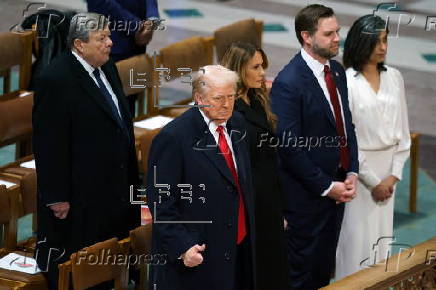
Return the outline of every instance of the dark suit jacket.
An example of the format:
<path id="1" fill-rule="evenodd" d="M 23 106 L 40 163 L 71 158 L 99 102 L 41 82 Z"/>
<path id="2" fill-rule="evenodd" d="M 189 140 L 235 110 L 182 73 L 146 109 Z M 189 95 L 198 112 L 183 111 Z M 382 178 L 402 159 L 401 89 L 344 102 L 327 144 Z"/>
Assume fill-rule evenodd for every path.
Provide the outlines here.
<path id="1" fill-rule="evenodd" d="M 206 289 L 233 290 L 235 283 L 235 265 L 238 209 L 238 195 L 235 182 L 208 128 L 198 108 L 192 108 L 165 126 L 154 139 L 150 150 L 147 183 L 147 196 L 154 219 L 152 253 L 167 254 L 167 264 L 153 266 L 151 272 L 151 285 L 157 284 L 157 288 L 162 290 L 193 289 L 202 290 Z M 245 202 L 248 231 L 247 239 L 253 247 L 254 233 L 254 212 L 249 159 L 244 136 L 243 118 L 236 112 L 227 123 L 227 131 L 236 130 L 232 134 L 232 144 L 235 154 L 239 179 Z M 206 244 L 203 263 L 193 268 L 186 267 L 178 257 L 194 245 Z M 212 221 L 212 223 L 160 223 L 160 221 Z M 156 183 L 161 186 L 154 186 L 154 166 L 156 166 Z M 184 184 L 191 185 L 192 189 L 188 187 L 179 188 Z M 248 258 L 254 257 L 254 252 Z M 185 191 L 192 191 L 191 195 Z M 163 184 L 168 184 L 168 189 Z M 188 199 L 183 198 L 192 198 L 192 202 Z"/>
<path id="2" fill-rule="evenodd" d="M 258 289 L 289 289 L 289 284 L 288 277 L 289 275 L 284 242 L 283 215 L 283 195 L 279 184 L 278 169 L 277 150 L 262 140 L 276 136 L 268 122 L 266 114 L 260 102 L 249 91 L 250 105 L 246 103 L 240 98 L 235 101 L 234 111 L 240 112 L 246 122 L 247 134 L 255 195 L 256 244 L 256 249 L 257 283 Z"/>
<path id="3" fill-rule="evenodd" d="M 111 50 L 111 55 L 115 56 L 116 61 L 127 58 L 134 55 L 145 53 L 146 47 L 137 46 L 134 39 L 136 30 L 136 24 L 151 17 L 159 17 L 157 0 L 87 0 L 88 11 L 105 15 L 106 17 L 110 17 L 111 25 L 111 38 L 113 41 L 113 46 Z"/>
<path id="4" fill-rule="evenodd" d="M 115 65 L 109 60 L 102 68 L 117 97 L 127 130 L 123 130 L 111 113 L 109 106 L 105 102 L 104 96 L 84 68 L 69 51 L 57 57 L 43 72 L 36 88 L 33 112 L 33 141 L 37 170 L 39 214 L 38 235 L 40 240 L 46 239 L 46 244 L 52 243 L 56 246 L 66 247 L 66 258 L 70 252 L 114 236 L 122 237 L 127 235 L 128 231 L 140 223 L 140 209 L 130 205 L 129 196 L 129 185 L 138 183 L 138 171 L 133 136 L 133 129 L 125 102 L 125 98 Z M 46 205 L 56 202 L 70 202 L 71 209 L 66 220 L 55 219 L 53 213 Z"/>
<path id="5" fill-rule="evenodd" d="M 274 81 L 271 92 L 272 109 L 278 115 L 278 136 L 280 143 L 278 147 L 280 159 L 280 170 L 283 189 L 285 193 L 287 210 L 299 212 L 309 212 L 316 213 L 335 206 L 335 201 L 327 197 L 321 197 L 322 192 L 327 189 L 335 177 L 339 164 L 340 156 L 339 137 L 336 131 L 336 123 L 328 102 L 315 76 L 302 57 L 300 52 L 283 69 Z M 344 116 L 350 160 L 349 172 L 358 173 L 358 162 L 357 143 L 349 105 L 345 71 L 338 62 L 331 59 L 330 63 L 333 76 L 340 94 Z M 312 142 L 312 146 L 308 145 Z"/>

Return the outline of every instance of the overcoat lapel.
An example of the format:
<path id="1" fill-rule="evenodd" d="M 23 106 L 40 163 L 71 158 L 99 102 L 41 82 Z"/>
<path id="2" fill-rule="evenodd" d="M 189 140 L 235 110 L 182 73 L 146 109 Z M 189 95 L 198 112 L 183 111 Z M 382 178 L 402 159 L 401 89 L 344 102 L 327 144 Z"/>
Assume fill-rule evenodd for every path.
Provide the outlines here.
<path id="1" fill-rule="evenodd" d="M 114 122 L 119 126 L 120 126 L 119 122 L 113 114 L 111 109 L 105 100 L 100 90 L 92 79 L 87 72 L 76 58 L 70 53 L 69 53 L 71 64 L 72 69 L 80 85 L 96 103 L 107 115 Z M 113 80 L 111 84 L 112 87 Z M 121 103 L 123 102 L 118 102 Z"/>
<path id="2" fill-rule="evenodd" d="M 203 154 L 210 163 L 229 181 L 236 186 L 235 181 L 225 161 L 213 136 L 210 132 L 208 126 L 205 122 L 198 108 L 192 108 L 194 116 L 193 121 L 193 125 L 197 132 L 198 132 L 196 141 L 193 145 L 193 150 L 197 150 Z"/>

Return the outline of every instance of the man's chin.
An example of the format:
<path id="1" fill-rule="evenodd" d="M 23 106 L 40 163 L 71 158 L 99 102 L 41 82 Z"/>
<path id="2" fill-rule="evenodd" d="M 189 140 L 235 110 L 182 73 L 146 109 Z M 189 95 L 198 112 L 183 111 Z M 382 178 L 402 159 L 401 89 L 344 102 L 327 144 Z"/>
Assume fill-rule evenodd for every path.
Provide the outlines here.
<path id="1" fill-rule="evenodd" d="M 101 58 L 103 59 L 99 62 L 97 67 L 99 67 L 105 64 L 109 59 L 109 55 L 105 56 L 107 57 Z"/>
<path id="2" fill-rule="evenodd" d="M 214 118 L 214 122 L 215 121 L 219 123 L 222 123 L 227 121 L 230 117 L 231 116 L 216 116 L 218 117 Z"/>
<path id="3" fill-rule="evenodd" d="M 322 57 L 326 59 L 330 59 L 334 57 L 339 54 L 339 49 L 336 49 L 336 50 L 324 48 L 322 49 L 318 47 L 314 47 L 313 50 L 313 52 L 317 55 Z"/>
<path id="4" fill-rule="evenodd" d="M 230 119 L 231 115 L 231 114 L 223 116 L 221 118 L 226 121 L 229 119 Z"/>
<path id="5" fill-rule="evenodd" d="M 338 55 L 339 53 L 339 48 L 335 49 L 334 49 L 330 51 L 330 54 L 332 58 Z"/>

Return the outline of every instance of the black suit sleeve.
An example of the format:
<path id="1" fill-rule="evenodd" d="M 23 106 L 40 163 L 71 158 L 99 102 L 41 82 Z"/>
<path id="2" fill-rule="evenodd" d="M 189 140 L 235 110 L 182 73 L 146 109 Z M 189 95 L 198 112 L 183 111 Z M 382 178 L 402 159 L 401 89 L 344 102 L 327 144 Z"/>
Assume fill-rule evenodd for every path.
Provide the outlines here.
<path id="1" fill-rule="evenodd" d="M 286 135 L 286 139 L 297 140 L 306 137 L 302 135 L 303 97 L 299 89 L 295 87 L 280 81 L 274 81 L 271 92 L 272 106 L 273 111 L 278 117 L 277 135 L 279 139 Z M 313 193 L 321 195 L 332 183 L 332 179 L 319 168 L 307 155 L 307 153 L 298 146 L 279 146 L 278 151 L 283 167 L 291 171 L 293 175 L 297 178 L 306 189 Z"/>
<path id="2" fill-rule="evenodd" d="M 63 94 L 63 81 L 52 78 L 45 74 L 40 78 L 35 92 L 33 112 L 33 148 L 36 162 L 38 189 L 39 194 L 42 204 L 46 205 L 57 202 L 65 202 L 70 201 L 71 189 L 71 115 L 69 109 L 69 105 Z"/>
<path id="3" fill-rule="evenodd" d="M 190 235 L 184 224 L 177 222 L 182 220 L 180 209 L 180 192 L 176 185 L 182 183 L 184 165 L 180 143 L 175 137 L 166 132 L 160 132 L 153 140 L 149 155 L 147 181 L 147 197 L 149 206 L 155 221 L 175 222 L 177 223 L 153 223 L 153 235 L 157 235 L 163 244 L 162 246 L 170 260 L 174 261 L 198 242 L 194 237 Z M 169 192 L 164 186 L 155 187 L 155 179 L 157 184 L 165 184 L 170 186 Z M 156 165 L 156 178 L 153 170 Z M 153 205 L 156 204 L 156 211 Z"/>

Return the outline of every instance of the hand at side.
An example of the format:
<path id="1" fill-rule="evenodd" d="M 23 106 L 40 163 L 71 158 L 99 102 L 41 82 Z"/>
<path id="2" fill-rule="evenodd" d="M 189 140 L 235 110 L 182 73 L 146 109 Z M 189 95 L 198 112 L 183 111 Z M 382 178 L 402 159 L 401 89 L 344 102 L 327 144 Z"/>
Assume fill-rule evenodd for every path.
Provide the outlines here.
<path id="1" fill-rule="evenodd" d="M 185 266 L 189 267 L 193 267 L 197 266 L 203 262 L 203 257 L 201 253 L 202 252 L 204 251 L 206 247 L 205 244 L 201 245 L 196 244 L 188 250 L 182 255 L 183 263 L 184 261 Z"/>

